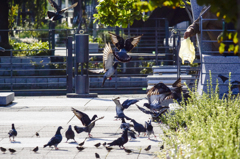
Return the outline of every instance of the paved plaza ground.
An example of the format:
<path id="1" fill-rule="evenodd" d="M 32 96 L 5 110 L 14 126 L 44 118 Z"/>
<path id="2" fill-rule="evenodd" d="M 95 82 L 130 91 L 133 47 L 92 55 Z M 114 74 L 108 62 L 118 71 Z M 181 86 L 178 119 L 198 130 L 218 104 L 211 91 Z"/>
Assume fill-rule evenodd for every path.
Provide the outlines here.
<path id="1" fill-rule="evenodd" d="M 99 95 L 98 98 L 66 98 L 66 96 L 47 96 L 25 97 L 16 97 L 13 103 L 6 107 L 0 107 L 0 147 L 10 148 L 14 148 L 17 152 L 11 155 L 9 151 L 4 154 L 0 151 L 0 158 L 3 159 L 14 158 L 31 159 L 44 158 L 71 159 L 75 158 L 88 159 L 95 159 L 95 153 L 98 153 L 102 159 L 105 158 L 109 159 L 113 158 L 142 159 L 150 159 L 157 158 L 154 153 L 159 150 L 160 145 L 163 145 L 159 134 L 162 134 L 162 130 L 158 123 L 152 122 L 157 139 L 152 136 L 150 140 L 142 135 L 138 138 L 129 142 L 124 145 L 127 149 L 133 150 L 133 153 L 127 155 L 124 150 L 120 149 L 117 145 L 112 147 L 114 148 L 109 154 L 103 146 L 97 148 L 93 145 L 97 143 L 110 142 L 120 137 L 122 132 L 120 128 L 121 120 L 117 121 L 113 120 L 116 114 L 115 103 L 111 100 L 119 95 Z M 90 116 L 90 119 L 95 113 L 99 117 L 104 116 L 104 119 L 97 121 L 95 126 L 92 131 L 93 138 L 88 138 L 84 145 L 85 149 L 80 153 L 76 148 L 78 144 L 70 140 L 66 143 L 65 133 L 68 128 L 68 125 L 76 126 L 82 126 L 81 121 L 75 117 L 67 125 L 67 122 L 73 117 L 73 113 L 70 108 L 73 107 L 84 112 Z M 134 119 L 138 122 L 142 124 L 149 120 L 150 116 L 139 111 L 135 105 L 131 105 L 125 112 L 126 116 Z M 59 150 L 47 147 L 43 149 L 43 145 L 47 143 L 53 135 L 54 136 L 58 126 L 64 127 L 61 131 L 63 138 L 62 142 L 58 145 Z M 16 138 L 16 142 L 10 142 L 8 136 L 8 132 L 11 128 L 13 122 L 18 133 Z M 85 132 L 78 134 L 75 131 L 75 140 L 79 143 L 83 141 L 88 136 Z M 120 95 L 120 101 L 122 102 L 127 99 L 133 98 L 146 97 L 146 94 L 143 95 Z M 39 151 L 36 153 L 30 150 L 37 146 L 39 147 Z M 137 103 L 141 106 L 148 100 L 144 99 Z M 149 145 L 153 146 L 149 152 L 144 150 Z M 39 132 L 40 137 L 36 137 L 35 132 Z"/>

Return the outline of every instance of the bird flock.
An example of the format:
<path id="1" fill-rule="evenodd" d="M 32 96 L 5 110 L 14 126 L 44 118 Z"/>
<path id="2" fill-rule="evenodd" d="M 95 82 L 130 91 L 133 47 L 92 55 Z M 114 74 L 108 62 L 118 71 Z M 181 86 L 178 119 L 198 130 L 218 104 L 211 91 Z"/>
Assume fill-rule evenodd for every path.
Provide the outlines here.
<path id="1" fill-rule="evenodd" d="M 127 99 L 121 103 L 118 97 L 111 100 L 115 103 L 116 111 L 116 115 L 112 118 L 116 120 L 121 120 L 119 127 L 122 131 L 122 134 L 116 139 L 111 142 L 97 143 L 93 145 L 97 148 L 103 147 L 110 153 L 114 146 L 118 146 L 121 150 L 122 148 L 128 155 L 134 151 L 126 148 L 124 146 L 129 140 L 136 139 L 142 134 L 147 135 L 147 137 L 150 141 L 152 135 L 157 138 L 154 132 L 154 127 L 152 126 L 152 122 L 159 122 L 161 116 L 168 112 L 169 108 L 167 105 L 162 105 L 163 101 L 173 99 L 179 102 L 185 101 L 190 97 L 187 93 L 183 93 L 183 96 L 181 96 L 182 92 L 181 77 L 175 82 L 173 83 L 171 89 L 163 83 L 159 83 L 155 85 L 148 91 L 147 96 L 148 103 L 144 103 L 142 107 L 136 104 L 144 98 L 132 99 Z M 87 138 L 93 138 L 93 135 L 90 133 L 95 126 L 98 120 L 104 119 L 104 116 L 100 117 L 96 114 L 91 117 L 82 111 L 74 108 L 70 108 L 74 115 L 79 119 L 82 126 L 78 125 L 73 126 L 69 125 L 67 131 L 65 132 L 66 142 L 73 140 L 77 143 L 75 139 L 75 133 L 79 134 L 83 132 L 89 133 L 88 135 L 76 148 L 78 152 L 84 151 L 88 147 L 84 147 Z M 138 122 L 137 120 L 125 115 L 123 111 L 131 106 L 131 107 L 135 106 L 143 113 L 151 115 L 152 118 L 147 118 L 144 125 Z M 63 137 L 61 132 L 62 126 L 59 126 L 54 136 L 44 145 L 40 147 L 46 148 L 47 147 L 53 147 L 58 151 L 58 146 L 62 141 Z M 18 134 L 13 122 L 12 129 L 8 133 L 9 138 L 10 142 L 14 142 Z M 39 144 L 38 146 L 31 150 L 36 153 L 39 151 Z M 16 153 L 16 150 L 9 148 L 10 154 Z M 1 146 L 1 152 L 6 153 L 7 149 Z M 151 148 L 151 145 L 150 145 L 144 149 L 147 153 Z M 95 152 L 95 157 L 98 158 L 101 156 Z M 160 146 L 160 150 L 164 149 L 164 145 Z M 36 136 L 40 137 L 39 132 L 36 132 Z M 187 97 L 186 99 L 183 97 Z"/>

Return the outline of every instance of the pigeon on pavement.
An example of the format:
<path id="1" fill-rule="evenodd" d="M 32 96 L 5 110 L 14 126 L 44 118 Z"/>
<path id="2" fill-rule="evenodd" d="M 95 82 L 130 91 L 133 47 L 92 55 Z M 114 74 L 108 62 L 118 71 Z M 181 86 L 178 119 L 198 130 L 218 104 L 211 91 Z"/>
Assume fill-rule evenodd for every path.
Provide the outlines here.
<path id="1" fill-rule="evenodd" d="M 133 119 L 130 121 L 133 122 L 134 126 L 134 130 L 138 132 L 139 135 L 137 136 L 139 136 L 141 132 L 145 132 L 146 134 L 146 129 L 142 124 L 138 123 Z"/>
<path id="2" fill-rule="evenodd" d="M 125 129 L 123 132 L 122 136 L 110 143 L 107 144 L 110 146 L 114 146 L 115 145 L 120 147 L 121 149 L 121 147 L 125 148 L 122 146 L 128 142 L 128 129 Z"/>
<path id="3" fill-rule="evenodd" d="M 114 148 L 111 147 L 105 147 L 108 152 L 109 152 Z"/>
<path id="4" fill-rule="evenodd" d="M 79 146 L 83 146 L 85 142 L 85 140 L 88 138 L 86 137 L 83 142 L 79 143 Z"/>
<path id="5" fill-rule="evenodd" d="M 76 117 L 81 121 L 83 126 L 87 126 L 93 121 L 97 118 L 97 115 L 94 115 L 90 121 L 90 119 L 88 115 L 76 109 L 72 108 L 72 110 Z"/>
<path id="6" fill-rule="evenodd" d="M 150 122 L 145 122 L 145 127 L 147 131 L 146 130 L 148 137 L 148 139 L 150 139 L 150 135 L 153 134 L 156 139 L 155 133 L 154 135 L 153 127 L 151 123 L 151 120 L 148 121 Z"/>
<path id="7" fill-rule="evenodd" d="M 35 153 L 39 150 L 38 146 L 36 147 L 31 151 L 34 151 Z"/>
<path id="8" fill-rule="evenodd" d="M 69 139 L 72 139 L 76 142 L 74 138 L 75 136 L 75 134 L 71 127 L 71 125 L 69 125 L 69 127 L 67 131 L 65 132 L 65 136 L 67 139 L 66 143 Z"/>
<path id="9" fill-rule="evenodd" d="M 39 133 L 37 131 L 35 135 L 38 137 L 40 137 Z"/>
<path id="10" fill-rule="evenodd" d="M 115 34 L 109 32 L 111 39 L 112 42 L 116 47 L 119 51 L 118 53 L 116 52 L 113 53 L 114 57 L 119 61 L 123 63 L 126 62 L 128 62 L 133 58 L 127 54 L 129 52 L 138 44 L 140 40 L 143 35 L 138 36 L 127 39 L 124 41 L 125 40 L 121 37 Z"/>
<path id="11" fill-rule="evenodd" d="M 16 150 L 14 149 L 10 148 L 8 149 L 11 153 L 12 154 L 16 152 Z"/>
<path id="12" fill-rule="evenodd" d="M 148 151 L 151 149 L 151 145 L 148 146 L 148 147 L 143 150 Z"/>
<path id="13" fill-rule="evenodd" d="M 101 144 L 102 143 L 98 143 L 94 145 L 97 149 Z"/>
<path id="14" fill-rule="evenodd" d="M 95 153 L 95 155 L 96 159 L 100 158 L 100 155 L 97 153 Z"/>
<path id="15" fill-rule="evenodd" d="M 95 123 L 96 121 L 104 118 L 104 115 L 103 117 L 96 119 L 92 121 L 91 122 L 90 124 L 84 127 L 82 127 L 74 126 L 75 131 L 79 134 L 79 133 L 84 132 L 82 131 L 88 132 L 89 137 L 92 137 L 91 133 L 90 135 L 92 129 L 95 125 Z"/>
<path id="16" fill-rule="evenodd" d="M 13 139 L 14 142 L 14 138 L 17 136 L 17 132 L 15 128 L 14 124 L 12 124 L 12 129 L 8 132 L 10 141 L 11 141 L 11 136 Z"/>
<path id="17" fill-rule="evenodd" d="M 61 15 L 62 14 L 67 10 L 73 8 L 77 6 L 78 2 L 75 3 L 69 7 L 62 9 L 61 10 L 61 6 L 59 6 L 52 0 L 48 0 L 48 1 L 54 9 L 56 12 L 47 11 L 47 14 L 48 16 L 51 21 L 55 21 L 60 19 L 64 17 Z"/>
<path id="18" fill-rule="evenodd" d="M 75 147 L 80 151 L 81 151 L 85 149 L 84 147 Z"/>
<path id="19" fill-rule="evenodd" d="M 6 152 L 6 148 L 2 147 L 0 147 L 1 150 L 4 154 Z"/>
<path id="20" fill-rule="evenodd" d="M 87 70 L 94 73 L 105 73 L 103 77 L 103 81 L 102 86 L 103 87 L 106 80 L 109 78 L 109 80 L 111 80 L 111 76 L 114 74 L 117 69 L 118 63 L 116 62 L 114 62 L 114 58 L 113 53 L 111 47 L 111 45 L 110 44 L 106 44 L 104 49 L 103 52 L 103 69 L 95 70 Z"/>
<path id="21" fill-rule="evenodd" d="M 58 144 L 62 141 L 62 136 L 60 131 L 62 128 L 63 127 L 59 126 L 56 132 L 55 136 L 52 137 L 47 144 L 46 144 L 42 147 L 44 148 L 48 146 L 51 147 L 53 145 L 57 151 L 58 147 L 57 149 Z"/>

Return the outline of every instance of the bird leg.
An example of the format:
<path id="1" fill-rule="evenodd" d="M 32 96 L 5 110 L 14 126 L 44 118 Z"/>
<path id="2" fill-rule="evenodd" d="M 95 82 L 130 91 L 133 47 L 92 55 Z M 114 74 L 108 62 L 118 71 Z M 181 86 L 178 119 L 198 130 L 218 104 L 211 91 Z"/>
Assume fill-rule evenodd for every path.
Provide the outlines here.
<path id="1" fill-rule="evenodd" d="M 90 133 L 88 134 L 91 139 L 92 137 L 92 135 Z"/>
<path id="2" fill-rule="evenodd" d="M 58 147 L 54 145 L 55 149 L 56 150 L 60 150 L 57 148 Z"/>

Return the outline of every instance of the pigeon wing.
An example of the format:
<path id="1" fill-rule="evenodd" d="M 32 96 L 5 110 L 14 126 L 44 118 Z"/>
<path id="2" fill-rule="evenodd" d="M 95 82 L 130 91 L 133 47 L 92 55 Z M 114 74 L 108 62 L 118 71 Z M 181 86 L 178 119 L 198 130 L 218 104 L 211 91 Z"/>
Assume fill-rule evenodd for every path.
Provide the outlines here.
<path id="1" fill-rule="evenodd" d="M 111 39 L 112 43 L 116 46 L 118 50 L 120 50 L 124 48 L 124 39 L 121 37 L 115 34 L 109 32 Z"/>
<path id="2" fill-rule="evenodd" d="M 153 114 L 153 112 L 147 110 L 141 107 L 140 108 L 137 104 L 138 109 L 142 111 L 143 113 L 148 114 Z"/>
<path id="3" fill-rule="evenodd" d="M 66 10 L 76 7 L 78 4 L 78 2 L 75 3 L 69 7 L 67 7 L 63 9 L 59 12 L 61 14 L 65 12 Z"/>
<path id="4" fill-rule="evenodd" d="M 131 61 L 132 57 L 128 55 L 126 50 L 124 49 L 122 49 L 122 50 L 118 52 L 114 52 L 113 54 L 116 59 L 121 62 L 124 63 Z"/>
<path id="5" fill-rule="evenodd" d="M 131 105 L 136 103 L 140 100 L 136 99 L 129 100 L 128 99 L 126 100 L 122 103 L 122 107 L 125 109 L 126 109 Z"/>
<path id="6" fill-rule="evenodd" d="M 130 52 L 136 45 L 137 47 L 137 43 L 138 44 L 140 40 L 143 35 L 139 35 L 141 36 L 135 36 L 137 37 L 130 38 L 125 41 L 125 48 L 127 52 Z"/>
<path id="7" fill-rule="evenodd" d="M 95 125 L 95 123 L 96 121 L 104 118 L 104 116 L 101 117 L 92 121 L 87 127 L 89 133 L 90 133 L 92 129 Z"/>
<path id="8" fill-rule="evenodd" d="M 61 11 L 61 8 L 52 0 L 48 0 L 48 1 L 55 10 L 55 11 L 59 12 L 57 11 Z"/>
<path id="9" fill-rule="evenodd" d="M 172 85 L 174 87 L 182 87 L 181 82 L 181 77 L 177 79 Z"/>
<path id="10" fill-rule="evenodd" d="M 103 52 L 103 67 L 105 71 L 109 69 L 113 66 L 114 58 L 112 50 L 110 43 L 109 43 L 107 44 L 106 44 L 104 49 Z"/>
<path id="11" fill-rule="evenodd" d="M 85 126 L 89 125 L 91 122 L 91 121 L 88 115 L 80 111 L 73 108 L 72 109 L 73 112 L 80 121 L 81 119 L 82 124 Z"/>

